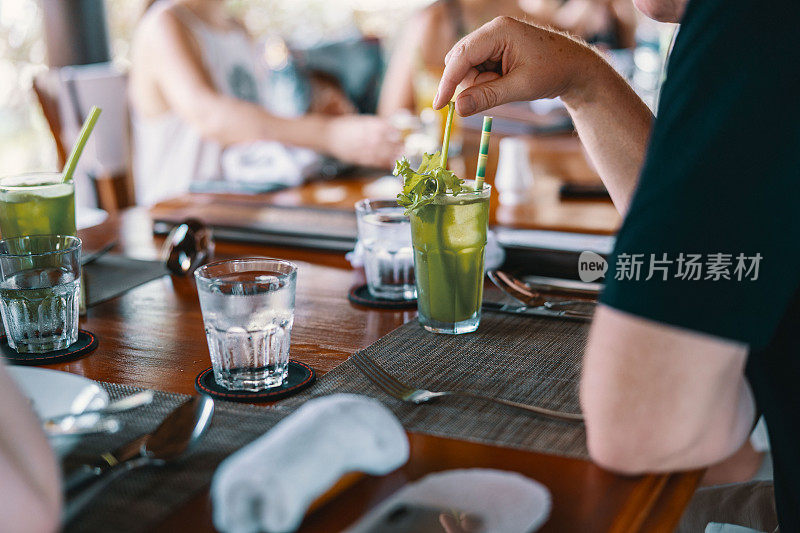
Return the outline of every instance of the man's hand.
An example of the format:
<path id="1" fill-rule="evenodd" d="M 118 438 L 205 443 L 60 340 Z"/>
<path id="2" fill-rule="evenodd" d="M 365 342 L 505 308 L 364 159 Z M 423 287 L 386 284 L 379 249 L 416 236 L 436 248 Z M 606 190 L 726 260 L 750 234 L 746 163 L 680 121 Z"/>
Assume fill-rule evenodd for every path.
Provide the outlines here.
<path id="1" fill-rule="evenodd" d="M 591 80 L 591 74 L 597 64 L 605 61 L 589 47 L 563 34 L 527 24 L 509 17 L 498 17 L 460 40 L 445 57 L 446 66 L 434 102 L 434 109 L 442 108 L 453 96 L 458 85 L 464 89 L 456 98 L 456 111 L 463 116 L 468 116 L 507 102 L 560 97 L 567 99 L 583 98 L 583 92 Z"/>
<path id="2" fill-rule="evenodd" d="M 456 111 L 464 117 L 507 102 L 560 97 L 565 105 L 590 158 L 606 186 L 617 209 L 624 215 L 637 184 L 646 149 L 653 117 L 650 111 L 623 78 L 593 49 L 563 34 L 527 24 L 508 17 L 499 17 L 460 40 L 445 58 L 446 65 L 434 102 L 434 108 L 441 108 L 452 98 L 457 87 L 461 86 L 463 90 L 456 99 Z"/>

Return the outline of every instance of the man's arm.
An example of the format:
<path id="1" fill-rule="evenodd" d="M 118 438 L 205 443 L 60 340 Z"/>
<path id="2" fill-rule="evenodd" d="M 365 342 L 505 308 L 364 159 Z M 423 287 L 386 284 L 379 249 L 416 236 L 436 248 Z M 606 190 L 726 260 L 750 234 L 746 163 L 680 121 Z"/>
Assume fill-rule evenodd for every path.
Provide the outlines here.
<path id="1" fill-rule="evenodd" d="M 446 66 L 434 104 L 434 108 L 441 108 L 450 100 L 459 84 L 465 88 L 456 99 L 456 110 L 465 117 L 507 102 L 543 98 L 561 97 L 572 117 L 580 137 L 620 213 L 626 212 L 636 186 L 646 150 L 653 119 L 652 113 L 631 88 L 598 53 L 589 47 L 565 35 L 534 26 L 506 17 L 499 17 L 460 40 L 445 58 Z"/>
<path id="2" fill-rule="evenodd" d="M 581 402 L 586 421 L 589 452 L 593 460 L 606 468 L 632 474 L 647 472 L 692 469 L 721 461 L 738 450 L 748 437 L 755 417 L 755 409 L 751 391 L 743 375 L 748 349 L 743 344 L 654 322 L 601 305 L 595 315 L 584 360 L 581 384 Z"/>

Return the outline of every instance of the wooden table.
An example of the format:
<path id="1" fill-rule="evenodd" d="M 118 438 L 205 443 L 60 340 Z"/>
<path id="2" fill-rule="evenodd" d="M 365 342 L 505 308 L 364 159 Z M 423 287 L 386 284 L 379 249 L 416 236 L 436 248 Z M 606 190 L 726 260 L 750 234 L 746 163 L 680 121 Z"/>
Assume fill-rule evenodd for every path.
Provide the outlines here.
<path id="1" fill-rule="evenodd" d="M 316 532 L 338 531 L 406 483 L 432 472 L 454 468 L 482 467 L 514 470 L 544 483 L 553 495 L 553 511 L 543 531 L 565 532 L 574 531 L 672 531 L 699 480 L 700 472 L 623 478 L 584 461 L 418 434 L 410 434 L 411 458 L 406 466 L 381 478 L 365 477 L 308 516 L 301 531 Z M 187 394 L 194 393 L 193 378 L 210 364 L 196 291 L 192 279 L 166 276 L 132 290 L 115 299 L 90 308 L 81 326 L 98 334 L 101 344 L 95 353 L 73 362 L 51 366 L 93 379 Z M 295 326 L 292 337 L 291 356 L 312 365 L 322 375 L 351 355 L 415 316 L 415 312 L 374 310 L 351 305 L 346 298 L 348 288 L 363 281 L 363 273 L 352 270 L 341 254 L 220 242 L 217 247 L 218 258 L 259 254 L 289 259 L 299 264 Z M 161 242 L 152 235 L 152 216 L 146 209 L 136 208 L 110 218 L 105 224 L 80 232 L 87 250 L 97 249 L 114 237 L 119 239 L 121 251 L 133 257 L 156 258 Z M 610 205 L 564 206 L 550 198 L 546 216 L 515 220 L 524 226 L 569 228 L 600 233 L 613 231 L 620 220 L 609 215 Z M 360 194 L 368 182 L 357 180 L 317 184 L 258 198 L 238 198 L 240 202 L 269 202 L 300 205 L 317 203 L 312 199 L 327 188 L 344 187 L 334 204 L 351 206 L 354 194 Z M 212 531 L 209 496 L 205 491 L 173 514 L 159 529 L 163 531 Z M 209 200 L 205 195 L 179 201 L 198 205 Z M 593 210 L 607 215 L 597 217 Z"/>

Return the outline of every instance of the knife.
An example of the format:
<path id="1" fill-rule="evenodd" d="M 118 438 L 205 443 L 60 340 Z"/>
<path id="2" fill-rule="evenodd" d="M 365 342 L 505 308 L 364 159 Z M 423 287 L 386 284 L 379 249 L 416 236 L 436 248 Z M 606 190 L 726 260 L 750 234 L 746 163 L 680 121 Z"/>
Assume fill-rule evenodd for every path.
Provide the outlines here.
<path id="1" fill-rule="evenodd" d="M 530 307 L 522 305 L 515 305 L 484 301 L 481 306 L 484 310 L 518 315 L 535 316 L 558 318 L 586 321 L 591 321 L 593 315 L 591 314 L 568 310 L 562 310 L 554 309 L 543 306 Z"/>
<path id="2" fill-rule="evenodd" d="M 67 523 L 72 519 L 111 482 L 127 472 L 136 468 L 149 465 L 161 465 L 178 458 L 199 441 L 210 423 L 214 409 L 214 402 L 210 397 L 200 395 L 189 399 L 173 410 L 152 433 L 143 435 L 132 440 L 113 451 L 104 453 L 98 461 L 79 470 L 79 473 L 65 481 L 66 501 L 63 522 Z"/>

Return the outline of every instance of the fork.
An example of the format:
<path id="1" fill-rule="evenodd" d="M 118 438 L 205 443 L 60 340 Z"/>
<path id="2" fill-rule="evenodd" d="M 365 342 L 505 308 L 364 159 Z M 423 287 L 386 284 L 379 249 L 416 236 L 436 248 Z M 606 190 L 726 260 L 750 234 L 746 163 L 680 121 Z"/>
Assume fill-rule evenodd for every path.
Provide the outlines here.
<path id="1" fill-rule="evenodd" d="M 464 391 L 431 391 L 419 388 L 414 388 L 404 384 L 389 374 L 367 355 L 362 352 L 357 352 L 351 358 L 356 367 L 372 382 L 389 395 L 404 402 L 413 403 L 418 405 L 426 403 L 436 398 L 447 396 L 458 396 L 487 401 L 518 409 L 534 414 L 571 422 L 582 422 L 584 417 L 580 414 L 562 412 L 502 399 L 482 395 Z"/>
<path id="2" fill-rule="evenodd" d="M 532 291 L 505 273 L 500 271 L 488 271 L 487 275 L 492 282 L 504 293 L 511 298 L 526 307 L 537 307 L 550 310 L 563 310 L 571 314 L 576 317 L 589 318 L 593 318 L 593 313 L 588 313 L 576 310 L 571 306 L 580 305 L 586 305 L 592 307 L 596 306 L 596 301 L 588 299 L 554 300 L 556 301 L 547 300 L 541 293 Z"/>

